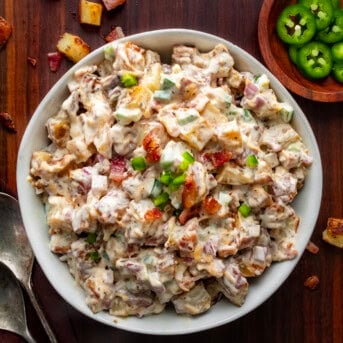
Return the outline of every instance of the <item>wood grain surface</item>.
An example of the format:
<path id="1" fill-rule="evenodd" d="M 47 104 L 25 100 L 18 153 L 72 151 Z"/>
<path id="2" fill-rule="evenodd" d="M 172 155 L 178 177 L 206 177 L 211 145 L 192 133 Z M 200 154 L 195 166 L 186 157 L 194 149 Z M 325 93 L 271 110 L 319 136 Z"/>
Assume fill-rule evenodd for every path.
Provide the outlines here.
<path id="1" fill-rule="evenodd" d="M 328 216 L 343 217 L 343 103 L 319 103 L 295 96 L 312 126 L 320 148 L 324 170 L 324 189 L 321 211 L 312 239 L 320 248 L 320 252 L 316 255 L 305 252 L 300 262 L 288 279 L 273 296 L 253 312 L 232 323 L 200 333 L 177 337 L 146 336 L 113 329 L 98 323 L 80 314 L 63 300 L 50 285 L 36 263 L 33 276 L 34 289 L 46 315 L 60 342 L 128 342 L 192 342 L 326 342 L 343 343 L 343 251 L 324 243 L 321 238 Z M 121 26 L 127 35 L 153 29 L 176 27 L 192 28 L 218 35 L 235 43 L 263 62 L 259 49 L 257 35 L 258 16 L 262 4 L 262 0 L 127 0 L 125 5 L 109 13 L 104 12 L 101 28 L 80 25 L 78 21 L 78 0 L 0 0 L 0 14 L 13 24 L 13 33 L 7 45 L 0 52 L 0 112 L 4 111 L 12 114 L 18 133 L 12 134 L 0 127 L 0 190 L 16 194 L 16 157 L 22 135 L 37 105 L 52 86 L 72 64 L 64 59 L 59 71 L 55 73 L 49 71 L 46 54 L 54 49 L 59 36 L 65 31 L 81 35 L 94 49 L 104 44 L 103 36 L 109 32 L 112 26 Z M 48 342 L 31 304 L 27 301 L 27 313 L 30 330 L 38 342 Z M 321 282 L 314 292 L 304 288 L 303 281 L 311 274 L 317 274 Z M 16 335 L 0 331 L 0 342 L 23 342 Z M 27 62 L 28 57 L 36 58 L 38 63 L 35 68 Z"/>

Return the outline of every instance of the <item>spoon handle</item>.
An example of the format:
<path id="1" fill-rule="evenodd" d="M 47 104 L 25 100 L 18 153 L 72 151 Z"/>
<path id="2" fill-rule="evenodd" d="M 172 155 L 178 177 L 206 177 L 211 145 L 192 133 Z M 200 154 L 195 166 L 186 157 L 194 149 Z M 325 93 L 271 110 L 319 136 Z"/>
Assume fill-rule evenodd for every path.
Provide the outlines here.
<path id="1" fill-rule="evenodd" d="M 32 304 L 35 309 L 38 316 L 40 320 L 51 343 L 58 343 L 57 339 L 50 326 L 39 304 L 38 303 L 32 288 L 31 280 L 29 280 L 24 286 L 26 290 Z"/>
<path id="2" fill-rule="evenodd" d="M 21 336 L 27 341 L 25 342 L 32 343 L 36 343 L 35 339 L 33 339 L 29 331 L 28 330 L 28 329 L 25 330 L 27 331 L 21 334 Z"/>

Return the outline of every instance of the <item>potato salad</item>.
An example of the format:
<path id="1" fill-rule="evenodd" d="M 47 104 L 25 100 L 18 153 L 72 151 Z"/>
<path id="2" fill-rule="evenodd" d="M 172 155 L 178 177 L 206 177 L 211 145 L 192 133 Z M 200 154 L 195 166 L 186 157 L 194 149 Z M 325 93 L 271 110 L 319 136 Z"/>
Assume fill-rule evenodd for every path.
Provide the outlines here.
<path id="1" fill-rule="evenodd" d="M 297 254 L 295 242 L 299 219 L 291 205 L 304 181 L 312 159 L 300 136 L 291 125 L 293 109 L 289 104 L 280 102 L 271 88 L 268 77 L 235 70 L 233 58 L 225 45 L 218 44 L 211 51 L 201 52 L 195 47 L 180 45 L 174 46 L 168 64 L 157 53 L 138 46 L 131 42 L 115 42 L 104 47 L 104 62 L 79 68 L 68 85 L 70 94 L 46 122 L 49 146 L 32 154 L 29 180 L 45 205 L 50 237 L 50 248 L 68 267 L 77 284 L 84 290 L 86 303 L 94 313 L 104 310 L 115 316 L 142 316 L 159 313 L 171 305 L 178 314 L 197 315 L 210 309 L 222 297 L 240 307 L 247 296 L 250 280 L 260 276 L 273 262 L 293 259 Z"/>

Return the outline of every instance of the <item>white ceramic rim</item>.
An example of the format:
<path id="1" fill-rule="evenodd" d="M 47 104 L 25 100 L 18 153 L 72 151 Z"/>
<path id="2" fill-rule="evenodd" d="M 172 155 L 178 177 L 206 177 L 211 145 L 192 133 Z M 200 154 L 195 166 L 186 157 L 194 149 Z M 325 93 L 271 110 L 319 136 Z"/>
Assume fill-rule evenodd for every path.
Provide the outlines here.
<path id="1" fill-rule="evenodd" d="M 320 209 L 322 189 L 322 167 L 320 155 L 317 143 L 311 127 L 304 114 L 285 87 L 258 61 L 252 56 L 237 46 L 226 40 L 213 35 L 198 31 L 177 28 L 179 29 L 167 29 L 145 32 L 121 38 L 118 42 L 132 41 L 142 46 L 158 51 L 159 45 L 192 44 L 204 51 L 211 49 L 215 44 L 221 43 L 227 46 L 234 57 L 239 70 L 249 70 L 252 63 L 254 73 L 263 73 L 267 74 L 279 99 L 288 101 L 295 110 L 294 125 L 310 148 L 314 161 L 304 187 L 293 204 L 301 209 L 300 213 L 305 214 L 302 218 L 299 229 L 296 245 L 299 254 L 294 260 L 273 264 L 263 275 L 252 282 L 245 304 L 241 307 L 236 307 L 223 300 L 206 313 L 193 318 L 182 316 L 178 316 L 172 311 L 167 311 L 162 314 L 144 317 L 140 319 L 133 317 L 123 319 L 110 316 L 104 312 L 93 314 L 85 304 L 83 291 L 75 284 L 66 267 L 49 249 L 47 227 L 45 223 L 43 206 L 27 180 L 32 152 L 45 146 L 42 140 L 33 144 L 31 138 L 39 136 L 45 133 L 44 125 L 47 118 L 54 113 L 48 109 L 57 107 L 62 102 L 54 100 L 58 97 L 65 97 L 68 93 L 66 85 L 76 70 L 82 66 L 89 64 L 98 64 L 103 58 L 103 46 L 94 51 L 70 69 L 61 78 L 51 89 L 38 106 L 30 121 L 24 134 L 19 149 L 17 163 L 17 181 L 18 197 L 24 225 L 37 260 L 47 278 L 58 293 L 71 305 L 86 316 L 108 325 L 129 331 L 147 334 L 162 335 L 173 335 L 197 332 L 219 326 L 235 320 L 255 309 L 271 296 L 283 283 L 295 267 L 303 252 L 315 226 Z M 68 288 L 64 287 L 64 282 L 68 282 Z"/>

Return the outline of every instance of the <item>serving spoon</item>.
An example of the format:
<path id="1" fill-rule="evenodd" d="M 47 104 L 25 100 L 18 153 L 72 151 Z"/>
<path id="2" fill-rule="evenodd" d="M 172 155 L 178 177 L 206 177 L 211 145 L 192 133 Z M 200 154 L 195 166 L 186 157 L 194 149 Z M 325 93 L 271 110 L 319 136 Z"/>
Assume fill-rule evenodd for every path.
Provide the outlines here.
<path id="1" fill-rule="evenodd" d="M 24 338 L 28 343 L 35 343 L 35 341 L 32 337 L 28 329 L 26 320 L 25 307 L 22 290 L 18 281 L 10 270 L 0 262 L 0 329 L 6 330 L 17 334 Z"/>
<path id="2" fill-rule="evenodd" d="M 31 278 L 34 259 L 34 255 L 29 242 L 23 225 L 17 200 L 10 195 L 0 192 L 0 263 L 2 263 L 9 268 L 25 289 L 49 338 L 52 343 L 57 343 L 57 340 L 46 318 L 37 301 L 32 288 Z"/>

